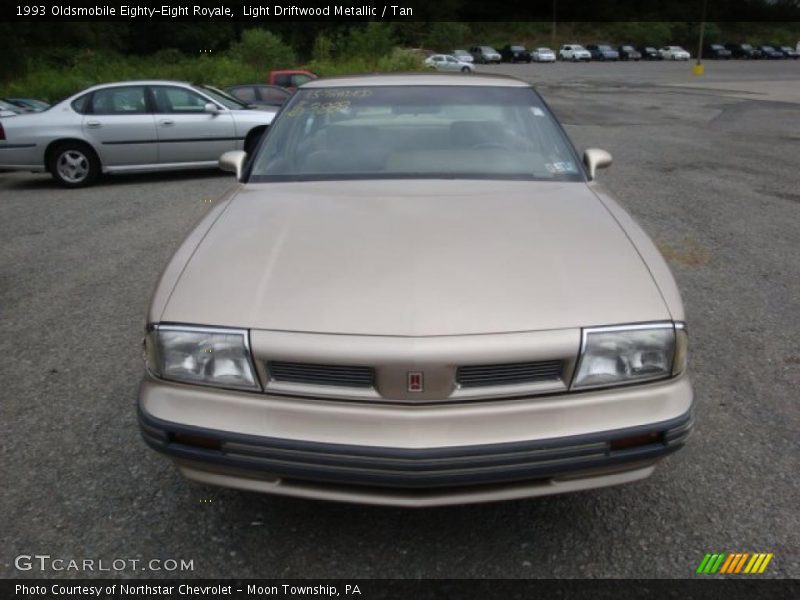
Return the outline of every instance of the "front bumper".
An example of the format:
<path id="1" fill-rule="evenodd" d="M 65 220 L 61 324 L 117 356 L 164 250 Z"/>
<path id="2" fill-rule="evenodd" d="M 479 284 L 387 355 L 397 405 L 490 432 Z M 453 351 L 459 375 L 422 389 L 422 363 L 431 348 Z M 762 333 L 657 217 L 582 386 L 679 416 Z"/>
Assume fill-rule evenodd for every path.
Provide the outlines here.
<path id="1" fill-rule="evenodd" d="M 380 406 L 265 396 L 200 388 L 158 381 L 147 376 L 140 391 L 139 418 L 143 437 L 150 446 L 174 459 L 185 476 L 199 482 L 249 490 L 314 498 L 402 506 L 421 506 L 488 501 L 535 496 L 613 485 L 647 477 L 658 459 L 682 447 L 692 428 L 692 393 L 687 379 L 601 392 L 434 407 Z M 187 434 L 219 442 L 214 449 L 186 442 Z M 618 447 L 619 440 L 648 435 L 636 445 Z M 642 412 L 641 402 L 650 402 L 649 410 Z"/>

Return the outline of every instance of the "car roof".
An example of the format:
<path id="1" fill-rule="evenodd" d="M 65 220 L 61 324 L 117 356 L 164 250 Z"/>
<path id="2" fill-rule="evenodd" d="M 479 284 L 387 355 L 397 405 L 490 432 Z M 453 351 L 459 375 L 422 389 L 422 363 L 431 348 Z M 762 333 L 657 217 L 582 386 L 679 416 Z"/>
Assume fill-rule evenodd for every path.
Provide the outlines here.
<path id="1" fill-rule="evenodd" d="M 410 73 L 404 74 L 345 76 L 313 80 L 302 85 L 301 89 L 329 88 L 355 86 L 367 86 L 382 87 L 412 85 L 441 86 L 510 87 L 530 87 L 530 84 L 519 79 L 500 75 L 469 75 L 434 73 Z"/>
<path id="2" fill-rule="evenodd" d="M 190 86 L 194 84 L 186 81 L 172 80 L 157 80 L 135 80 L 112 82 L 98 84 L 88 87 L 85 91 L 108 87 L 115 87 L 137 85 L 179 85 Z"/>

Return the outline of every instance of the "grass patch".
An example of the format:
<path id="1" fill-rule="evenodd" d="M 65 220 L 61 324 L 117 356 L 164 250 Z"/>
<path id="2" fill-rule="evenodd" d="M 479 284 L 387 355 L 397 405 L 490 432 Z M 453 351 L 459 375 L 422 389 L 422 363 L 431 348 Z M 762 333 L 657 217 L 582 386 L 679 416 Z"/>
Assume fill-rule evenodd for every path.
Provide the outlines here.
<path id="1" fill-rule="evenodd" d="M 313 60 L 304 66 L 293 63 L 258 63 L 249 56 L 233 52 L 188 57 L 176 51 L 165 50 L 148 57 L 124 56 L 115 53 L 85 50 L 77 54 L 72 62 L 58 66 L 36 61 L 29 64 L 26 74 L 5 83 L 0 88 L 0 96 L 38 98 L 52 102 L 56 102 L 92 85 L 138 79 L 165 79 L 207 84 L 222 87 L 243 83 L 266 83 L 268 71 L 277 68 L 306 68 L 323 76 L 358 74 L 380 72 L 418 71 L 422 69 L 421 59 L 414 53 L 400 49 L 393 49 L 386 54 L 371 59 L 351 58 Z"/>
<path id="2" fill-rule="evenodd" d="M 711 255 L 709 251 L 694 240 L 690 238 L 685 238 L 673 245 L 661 241 L 657 245 L 663 256 L 668 262 L 680 264 L 688 266 L 705 266 L 709 264 L 711 260 Z"/>

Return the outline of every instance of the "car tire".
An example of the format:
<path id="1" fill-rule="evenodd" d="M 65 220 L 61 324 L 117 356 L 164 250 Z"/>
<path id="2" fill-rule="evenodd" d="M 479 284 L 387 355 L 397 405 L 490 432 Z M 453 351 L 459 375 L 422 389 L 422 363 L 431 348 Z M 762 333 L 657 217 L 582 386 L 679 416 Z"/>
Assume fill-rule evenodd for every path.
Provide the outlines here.
<path id="1" fill-rule="evenodd" d="M 47 169 L 58 183 L 64 187 L 71 188 L 78 188 L 90 186 L 97 180 L 101 172 L 101 164 L 93 148 L 87 144 L 79 142 L 65 142 L 57 145 L 48 152 Z"/>
<path id="2" fill-rule="evenodd" d="M 465 66 L 466 67 L 462 67 L 461 70 L 462 73 L 470 73 L 470 68 Z"/>

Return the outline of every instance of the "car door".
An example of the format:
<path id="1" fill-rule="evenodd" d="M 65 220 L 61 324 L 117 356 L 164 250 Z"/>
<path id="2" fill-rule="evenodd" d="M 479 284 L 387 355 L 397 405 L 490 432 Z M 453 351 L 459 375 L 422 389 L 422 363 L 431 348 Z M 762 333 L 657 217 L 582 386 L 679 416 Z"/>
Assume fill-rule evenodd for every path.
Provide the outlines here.
<path id="1" fill-rule="evenodd" d="M 259 99 L 256 90 L 256 86 L 237 86 L 228 90 L 229 93 L 241 101 L 249 104 L 253 104 L 257 103 Z"/>
<path id="2" fill-rule="evenodd" d="M 216 162 L 224 152 L 236 149 L 236 135 L 233 117 L 229 110 L 189 87 L 162 85 L 151 87 L 155 108 L 155 123 L 158 136 L 159 160 L 160 164 L 207 162 Z M 205 106 L 210 103 L 217 107 L 217 113 L 206 112 Z"/>
<path id="3" fill-rule="evenodd" d="M 292 95 L 290 91 L 276 86 L 271 86 L 266 85 L 262 86 L 258 86 L 256 89 L 261 103 L 273 106 L 281 106 Z"/>
<path id="4" fill-rule="evenodd" d="M 109 167 L 117 167 L 156 164 L 158 160 L 158 139 L 154 120 L 147 98 L 145 86 L 112 86 L 95 90 L 88 99 L 87 108 L 82 118 L 82 130 L 87 139 L 97 149 L 102 165 Z"/>
<path id="5" fill-rule="evenodd" d="M 459 63 L 456 59 L 451 56 L 444 56 L 443 70 L 450 71 L 460 71 L 461 67 Z"/>

